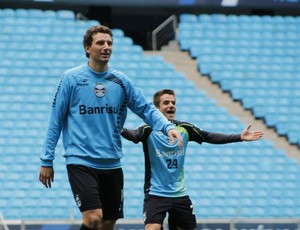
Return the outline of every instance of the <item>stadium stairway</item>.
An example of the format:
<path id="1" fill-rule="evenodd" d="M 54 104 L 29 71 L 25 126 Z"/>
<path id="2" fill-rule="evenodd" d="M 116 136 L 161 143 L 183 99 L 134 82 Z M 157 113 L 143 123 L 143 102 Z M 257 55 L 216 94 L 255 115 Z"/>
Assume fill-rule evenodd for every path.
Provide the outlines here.
<path id="1" fill-rule="evenodd" d="M 182 14 L 180 16 L 178 40 L 180 45 L 181 50 L 188 50 L 191 56 L 197 60 L 198 68 L 202 74 L 208 75 L 212 82 L 218 83 L 223 90 L 229 92 L 234 100 L 240 100 L 245 109 L 251 109 L 255 118 L 262 118 L 267 126 L 275 129 L 280 136 L 285 136 L 290 143 L 300 146 L 299 137 L 299 88 L 300 86 L 298 77 L 299 57 L 298 49 L 299 17 L 277 15 L 272 17 L 270 16 L 210 14 Z"/>

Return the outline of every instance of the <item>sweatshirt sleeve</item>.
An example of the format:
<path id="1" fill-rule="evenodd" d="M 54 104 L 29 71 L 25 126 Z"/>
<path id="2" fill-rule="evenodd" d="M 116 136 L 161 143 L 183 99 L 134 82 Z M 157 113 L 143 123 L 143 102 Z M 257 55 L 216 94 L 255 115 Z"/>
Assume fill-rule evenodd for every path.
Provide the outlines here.
<path id="1" fill-rule="evenodd" d="M 209 132 L 202 129 L 190 123 L 185 122 L 179 125 L 183 126 L 186 130 L 187 128 L 189 135 L 189 139 L 190 141 L 194 141 L 201 144 L 203 142 L 209 143 L 212 144 L 225 144 L 235 142 L 241 142 L 241 134 L 229 134 L 218 132 Z"/>
<path id="2" fill-rule="evenodd" d="M 239 134 L 229 134 L 214 132 L 206 132 L 205 137 L 205 142 L 215 144 L 223 144 L 235 142 L 241 142 L 241 135 Z"/>
<path id="3" fill-rule="evenodd" d="M 53 161 L 55 157 L 55 149 L 61 133 L 64 124 L 62 123 L 65 121 L 67 113 L 69 106 L 69 97 L 70 93 L 69 92 L 68 79 L 66 76 L 62 76 L 59 83 L 51 105 L 50 115 L 47 132 L 46 136 L 43 150 L 40 156 L 41 166 L 53 166 Z"/>
<path id="4" fill-rule="evenodd" d="M 154 105 L 145 98 L 141 90 L 137 87 L 136 87 L 134 83 L 129 80 L 130 85 L 127 90 L 128 94 L 128 106 L 132 112 L 133 112 L 141 118 L 142 118 L 145 123 L 151 126 L 152 129 L 157 131 L 161 131 L 167 135 L 168 131 L 171 129 L 175 129 L 175 126 L 170 122 L 167 119 L 158 109 L 156 109 Z"/>
<path id="5" fill-rule="evenodd" d="M 124 138 L 137 144 L 141 139 L 142 134 L 142 130 L 140 129 L 131 129 L 123 128 L 121 132 L 122 137 L 124 137 Z"/>

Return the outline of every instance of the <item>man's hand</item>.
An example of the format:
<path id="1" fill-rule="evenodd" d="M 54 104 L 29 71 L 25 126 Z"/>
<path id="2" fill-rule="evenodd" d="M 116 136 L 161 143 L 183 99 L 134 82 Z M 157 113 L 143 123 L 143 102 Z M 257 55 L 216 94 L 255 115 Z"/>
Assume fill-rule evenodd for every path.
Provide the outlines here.
<path id="1" fill-rule="evenodd" d="M 175 137 L 178 141 L 178 145 L 181 150 L 182 146 L 182 138 L 179 132 L 175 129 L 171 129 L 168 131 L 168 135 L 169 137 L 171 142 L 174 143 L 175 139 L 174 141 Z"/>
<path id="2" fill-rule="evenodd" d="M 247 127 L 248 128 L 245 128 L 241 134 L 241 139 L 244 141 L 254 141 L 260 138 L 264 135 L 264 132 L 260 130 L 256 131 L 250 131 L 251 125 L 250 123 Z"/>
<path id="3" fill-rule="evenodd" d="M 51 188 L 51 184 L 54 180 L 54 171 L 53 167 L 47 167 L 41 166 L 40 170 L 39 179 L 42 184 L 47 188 Z"/>

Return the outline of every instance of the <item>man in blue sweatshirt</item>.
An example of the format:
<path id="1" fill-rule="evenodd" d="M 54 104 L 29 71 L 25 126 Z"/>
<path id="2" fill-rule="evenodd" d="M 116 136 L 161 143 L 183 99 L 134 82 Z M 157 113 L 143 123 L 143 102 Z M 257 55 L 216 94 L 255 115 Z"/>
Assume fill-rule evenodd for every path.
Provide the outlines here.
<path id="1" fill-rule="evenodd" d="M 144 191 L 145 195 L 144 202 L 144 221 L 146 230 L 160 230 L 167 213 L 169 214 L 169 230 L 192 230 L 196 229 L 196 218 L 193 209 L 192 203 L 187 193 L 184 178 L 184 164 L 186 153 L 186 149 L 189 141 L 194 141 L 200 144 L 204 142 L 215 144 L 223 144 L 244 141 L 255 141 L 262 137 L 264 133 L 261 131 L 250 131 L 251 124 L 239 134 L 229 134 L 205 131 L 188 122 L 184 121 L 175 120 L 176 110 L 176 99 L 175 92 L 169 89 L 165 89 L 155 93 L 153 100 L 154 105 L 174 124 L 181 135 L 183 140 L 182 148 L 178 148 L 177 142 L 170 144 L 168 138 L 161 132 L 153 130 L 149 125 L 142 125 L 137 128 L 132 130 L 123 128 L 121 135 L 136 144 L 142 141 L 145 159 L 145 176 Z"/>
<path id="2" fill-rule="evenodd" d="M 112 230 L 118 218 L 123 218 L 123 173 L 121 165 L 121 158 L 123 157 L 120 133 L 123 127 L 126 117 L 128 108 L 141 118 L 154 129 L 162 132 L 169 137 L 172 143 L 182 144 L 182 139 L 172 123 L 167 120 L 152 104 L 146 100 L 141 91 L 125 74 L 109 67 L 108 63 L 112 53 L 113 39 L 112 31 L 107 27 L 99 25 L 88 29 L 83 40 L 83 44 L 88 62 L 82 65 L 66 71 L 62 76 L 53 100 L 49 124 L 45 142 L 45 147 L 40 157 L 41 165 L 39 179 L 46 188 L 50 188 L 54 178 L 53 162 L 55 154 L 55 148 L 62 132 L 64 152 L 70 185 L 77 205 L 82 213 L 82 222 L 81 230 L 95 229 L 100 230 Z"/>

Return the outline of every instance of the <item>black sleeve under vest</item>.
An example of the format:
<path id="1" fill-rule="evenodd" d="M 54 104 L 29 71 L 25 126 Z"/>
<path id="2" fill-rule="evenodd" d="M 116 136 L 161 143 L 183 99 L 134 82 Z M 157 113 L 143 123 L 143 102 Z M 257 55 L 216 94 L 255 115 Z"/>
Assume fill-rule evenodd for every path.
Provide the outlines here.
<path id="1" fill-rule="evenodd" d="M 194 141 L 201 144 L 203 142 L 205 142 L 213 144 L 223 144 L 242 141 L 240 135 L 242 134 L 229 134 L 218 132 L 209 132 L 199 128 L 196 126 L 187 122 L 180 122 L 176 124 L 186 129 L 189 135 L 189 141 Z"/>

